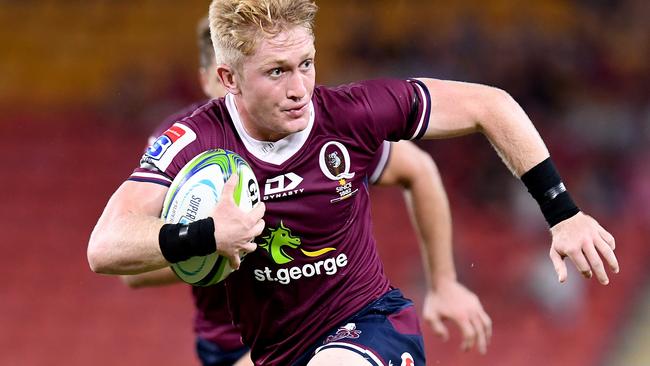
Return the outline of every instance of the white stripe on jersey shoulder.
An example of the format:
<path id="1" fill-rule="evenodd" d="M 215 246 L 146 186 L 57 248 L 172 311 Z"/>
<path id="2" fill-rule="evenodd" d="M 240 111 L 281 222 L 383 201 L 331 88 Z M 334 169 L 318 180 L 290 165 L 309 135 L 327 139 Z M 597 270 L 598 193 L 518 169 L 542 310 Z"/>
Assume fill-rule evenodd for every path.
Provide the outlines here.
<path id="1" fill-rule="evenodd" d="M 419 122 L 414 134 L 410 137 L 410 141 L 416 138 L 420 132 L 422 128 L 422 126 L 428 121 L 424 121 L 428 107 L 427 102 L 427 97 L 425 93 L 425 92 L 420 84 L 416 82 L 412 83 L 415 85 L 420 95 L 420 101 L 421 101 L 423 105 L 422 112 Z"/>
<path id="2" fill-rule="evenodd" d="M 315 115 L 314 105 L 311 101 L 309 105 L 310 111 L 310 118 L 307 127 L 302 131 L 295 133 L 275 142 L 261 141 L 255 139 L 248 134 L 243 126 L 232 94 L 227 94 L 225 97 L 226 106 L 236 129 L 247 150 L 257 158 L 268 163 L 279 165 L 283 163 L 293 156 L 305 143 L 310 133 L 314 123 Z"/>
<path id="3" fill-rule="evenodd" d="M 155 179 L 159 179 L 170 183 L 173 181 L 161 174 L 142 172 L 133 172 L 130 177 L 149 178 Z"/>
<path id="4" fill-rule="evenodd" d="M 377 164 L 369 179 L 370 184 L 374 184 L 378 181 L 385 169 L 387 165 L 388 159 L 390 155 L 390 150 L 392 146 L 390 141 L 383 141 L 383 149 L 381 155 Z"/>

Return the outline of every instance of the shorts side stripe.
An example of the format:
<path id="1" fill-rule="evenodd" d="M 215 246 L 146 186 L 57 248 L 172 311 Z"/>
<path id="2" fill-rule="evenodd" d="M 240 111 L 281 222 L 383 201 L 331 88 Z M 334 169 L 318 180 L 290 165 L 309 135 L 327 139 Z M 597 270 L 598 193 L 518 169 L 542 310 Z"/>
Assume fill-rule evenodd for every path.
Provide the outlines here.
<path id="1" fill-rule="evenodd" d="M 319 347 L 315 350 L 314 355 L 321 351 L 325 349 L 334 348 L 340 348 L 349 350 L 358 354 L 366 359 L 371 365 L 376 366 L 385 366 L 385 365 L 378 356 L 373 353 L 370 349 L 363 348 L 357 345 L 349 343 L 341 342 L 332 342 L 325 345 Z"/>

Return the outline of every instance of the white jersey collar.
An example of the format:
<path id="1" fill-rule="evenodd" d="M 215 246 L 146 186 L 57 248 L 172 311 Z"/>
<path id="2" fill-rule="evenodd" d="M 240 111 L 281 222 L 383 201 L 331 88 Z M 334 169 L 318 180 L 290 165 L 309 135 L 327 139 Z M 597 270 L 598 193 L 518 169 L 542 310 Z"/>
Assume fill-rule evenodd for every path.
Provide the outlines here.
<path id="1" fill-rule="evenodd" d="M 293 156 L 303 146 L 307 139 L 313 126 L 315 117 L 313 102 L 309 102 L 310 116 L 307 127 L 301 131 L 274 142 L 262 141 L 252 138 L 246 131 L 243 125 L 235 103 L 234 96 L 230 93 L 225 96 L 226 106 L 236 129 L 247 150 L 257 158 L 268 163 L 279 165 L 283 163 Z"/>

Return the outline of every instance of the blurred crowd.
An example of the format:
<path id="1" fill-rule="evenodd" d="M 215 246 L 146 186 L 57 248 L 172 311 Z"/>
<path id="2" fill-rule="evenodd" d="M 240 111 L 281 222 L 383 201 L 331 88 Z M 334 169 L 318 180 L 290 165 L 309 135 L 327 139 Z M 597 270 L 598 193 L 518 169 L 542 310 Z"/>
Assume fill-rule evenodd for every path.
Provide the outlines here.
<path id="1" fill-rule="evenodd" d="M 347 66 L 342 72 L 341 80 L 382 76 L 431 76 L 445 79 L 478 82 L 499 87 L 507 91 L 523 106 L 546 140 L 572 191 L 590 212 L 613 219 L 635 213 L 646 223 L 650 223 L 650 171 L 644 163 L 650 156 L 650 28 L 650 8 L 644 0 L 602 1 L 533 1 L 514 4 L 504 9 L 504 1 L 484 2 L 480 6 L 468 4 L 460 10 L 454 23 L 438 25 L 435 15 L 442 4 L 434 1 L 422 6 L 427 8 L 428 23 L 415 13 L 423 9 L 413 7 L 411 12 L 394 11 L 401 6 L 386 1 L 369 11 L 354 11 L 360 27 L 351 28 L 342 51 Z M 500 173 L 499 161 L 478 153 L 485 146 L 471 139 L 449 152 L 446 144 L 439 149 L 436 143 L 423 143 L 438 159 L 455 188 L 464 192 L 473 204 L 488 204 L 512 197 L 512 179 Z M 465 164 L 455 164 L 459 159 L 472 160 L 472 169 L 467 169 Z M 399 36 L 391 36 L 395 28 L 401 29 Z M 397 2 L 403 7 L 411 2 Z"/>

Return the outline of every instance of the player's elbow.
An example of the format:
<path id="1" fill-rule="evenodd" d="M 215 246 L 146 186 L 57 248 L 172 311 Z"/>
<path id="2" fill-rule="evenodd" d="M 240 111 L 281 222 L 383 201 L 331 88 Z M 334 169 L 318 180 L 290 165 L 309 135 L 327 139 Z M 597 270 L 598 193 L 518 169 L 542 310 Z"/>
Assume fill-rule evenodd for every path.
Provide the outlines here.
<path id="1" fill-rule="evenodd" d="M 108 262 L 103 258 L 105 257 L 102 251 L 97 246 L 97 244 L 90 242 L 87 251 L 87 259 L 91 270 L 96 273 L 100 273 L 105 274 L 109 273 L 109 266 Z"/>
<path id="2" fill-rule="evenodd" d="M 439 175 L 437 167 L 433 159 L 429 153 L 413 145 L 410 145 L 408 151 L 409 159 L 404 159 L 400 177 L 398 177 L 400 185 L 407 189 L 411 189 L 421 181 L 429 181 L 431 177 Z"/>
<path id="3" fill-rule="evenodd" d="M 96 273 L 105 274 L 112 274 L 112 264 L 108 240 L 105 236 L 101 235 L 94 231 L 90 238 L 87 250 L 87 259 L 91 270 Z"/>
<path id="4" fill-rule="evenodd" d="M 518 113 L 521 108 L 511 95 L 507 91 L 494 87 L 488 86 L 484 86 L 482 92 L 482 103 L 477 104 L 478 108 L 476 111 L 476 119 L 479 123 L 482 131 L 494 126 L 498 126 L 502 121 L 511 119 L 513 112 Z"/>
<path id="5" fill-rule="evenodd" d="M 418 148 L 413 154 L 414 158 L 416 161 L 418 167 L 418 171 L 422 172 L 423 171 L 428 174 L 435 174 L 435 175 L 439 174 L 437 166 L 434 161 L 432 157 L 428 152 Z"/>

